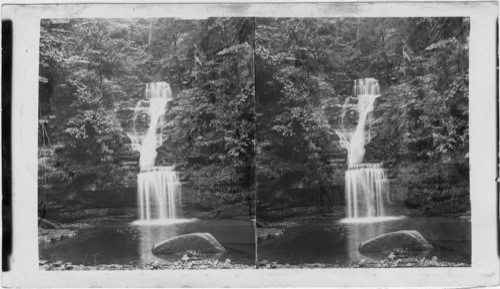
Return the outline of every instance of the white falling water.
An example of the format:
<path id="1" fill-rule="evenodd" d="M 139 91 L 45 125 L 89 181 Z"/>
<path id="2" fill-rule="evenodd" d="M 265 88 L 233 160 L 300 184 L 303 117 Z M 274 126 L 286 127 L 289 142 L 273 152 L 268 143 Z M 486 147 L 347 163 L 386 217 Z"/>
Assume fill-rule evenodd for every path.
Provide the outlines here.
<path id="1" fill-rule="evenodd" d="M 350 166 L 345 175 L 345 184 L 347 207 L 347 216 L 354 219 L 365 218 L 381 217 L 385 216 L 384 199 L 388 191 L 388 182 L 384 171 L 379 164 L 360 164 L 358 165 Z"/>
<path id="2" fill-rule="evenodd" d="M 176 200 L 177 194 L 180 190 L 180 183 L 177 175 L 173 169 L 173 167 L 147 167 L 141 169 L 141 171 L 138 175 L 138 188 L 139 212 L 140 220 L 155 220 L 176 219 Z"/>
<path id="3" fill-rule="evenodd" d="M 135 138 L 134 146 L 140 153 L 139 163 L 141 170 L 137 177 L 138 189 L 138 201 L 140 222 L 148 224 L 162 221 L 176 219 L 176 202 L 180 195 L 181 186 L 177 174 L 171 166 L 155 166 L 157 153 L 156 149 L 161 145 L 165 111 L 167 103 L 172 100 L 170 84 L 164 82 L 158 82 L 146 84 L 145 97 L 150 101 L 146 111 L 149 118 L 149 126 L 145 134 Z M 136 108 L 134 116 L 134 131 L 137 133 L 136 123 L 138 114 L 145 110 L 140 101 Z M 140 138 L 140 143 L 136 140 Z"/>
<path id="4" fill-rule="evenodd" d="M 165 112 L 165 105 L 172 99 L 166 98 L 155 97 L 150 99 L 150 105 L 149 103 L 148 113 L 150 117 L 150 124 L 146 135 L 143 137 L 140 150 L 140 167 L 143 168 L 154 166 L 155 164 L 157 152 L 156 153 L 156 148 L 160 146 L 162 141 L 163 116 Z"/>
<path id="5" fill-rule="evenodd" d="M 378 81 L 372 78 L 365 78 L 354 81 L 354 93 L 358 99 L 356 110 L 358 117 L 357 126 L 352 130 L 344 128 L 344 120 L 350 99 L 346 100 L 342 114 L 342 130 L 337 131 L 342 146 L 348 150 L 348 169 L 345 175 L 345 184 L 346 206 L 347 216 L 349 220 L 366 220 L 383 217 L 385 216 L 384 201 L 388 194 L 389 188 L 389 184 L 384 171 L 380 164 L 369 164 L 363 163 L 365 151 L 365 146 L 370 140 L 370 130 L 365 128 L 371 127 L 371 113 L 373 110 L 375 101 L 380 95 L 380 90 Z"/>

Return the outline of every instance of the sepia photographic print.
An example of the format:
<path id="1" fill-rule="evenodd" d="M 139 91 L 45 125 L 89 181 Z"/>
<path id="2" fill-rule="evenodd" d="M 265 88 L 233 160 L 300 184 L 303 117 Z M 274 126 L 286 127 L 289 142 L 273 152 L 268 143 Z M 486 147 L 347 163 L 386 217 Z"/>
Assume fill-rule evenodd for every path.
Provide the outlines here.
<path id="1" fill-rule="evenodd" d="M 332 18 L 272 19 L 256 18 L 255 48 L 258 152 L 257 157 L 257 221 L 259 266 L 284 268 L 367 267 L 470 266 L 471 241 L 470 232 L 468 101 L 468 56 L 469 18 Z"/>
<path id="2" fill-rule="evenodd" d="M 255 264 L 254 232 L 251 220 L 253 214 L 253 139 L 254 133 L 253 18 L 213 18 L 198 21 L 161 18 L 157 19 L 82 19 L 42 20 L 40 34 L 39 147 L 39 217 L 40 267 L 46 270 L 77 270 L 246 268 Z"/>
<path id="3" fill-rule="evenodd" d="M 495 2 L 375 3 L 144 4 L 12 5 L 2 10 L 2 18 L 13 20 L 13 43 L 12 130 L 12 244 L 9 272 L 2 272 L 7 287 L 293 287 L 482 286 L 499 284 L 497 244 L 497 149 L 494 24 L 497 16 Z"/>

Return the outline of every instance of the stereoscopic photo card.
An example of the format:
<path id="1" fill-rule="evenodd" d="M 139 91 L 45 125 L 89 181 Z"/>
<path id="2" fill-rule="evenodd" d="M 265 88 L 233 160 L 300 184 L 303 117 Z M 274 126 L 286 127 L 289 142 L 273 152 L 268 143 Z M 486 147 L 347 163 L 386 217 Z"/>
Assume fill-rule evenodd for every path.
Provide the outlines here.
<path id="1" fill-rule="evenodd" d="M 12 244 L 3 275 L 4 286 L 29 287 L 298 287 L 483 286 L 499 284 L 497 237 L 497 147 L 496 2 L 244 3 L 3 5 L 2 25 L 12 24 L 12 214 L 3 216 L 4 226 L 11 224 Z"/>

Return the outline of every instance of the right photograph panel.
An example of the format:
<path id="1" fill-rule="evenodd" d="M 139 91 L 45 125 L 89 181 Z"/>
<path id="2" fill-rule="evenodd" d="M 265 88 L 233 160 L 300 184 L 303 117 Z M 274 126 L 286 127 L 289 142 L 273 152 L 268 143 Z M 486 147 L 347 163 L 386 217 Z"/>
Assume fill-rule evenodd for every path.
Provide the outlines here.
<path id="1" fill-rule="evenodd" d="M 384 267 L 442 267 L 471 266 L 471 235 L 469 173 L 468 79 L 469 71 L 469 18 L 255 18 L 255 54 L 257 137 L 256 151 L 258 268 Z"/>

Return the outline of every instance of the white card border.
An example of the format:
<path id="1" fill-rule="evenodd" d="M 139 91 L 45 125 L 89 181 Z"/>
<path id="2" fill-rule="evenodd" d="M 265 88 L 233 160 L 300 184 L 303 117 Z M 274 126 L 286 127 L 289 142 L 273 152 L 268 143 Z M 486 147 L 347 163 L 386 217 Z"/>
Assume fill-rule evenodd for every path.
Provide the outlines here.
<path id="1" fill-rule="evenodd" d="M 499 267 L 497 247 L 497 185 L 495 180 L 497 168 L 496 138 L 498 131 L 496 120 L 496 21 L 498 13 L 496 2 L 401 2 L 342 3 L 325 3 L 193 4 L 126 4 L 32 5 L 6 5 L 2 7 L 2 19 L 13 19 L 14 38 L 12 120 L 12 141 L 13 211 L 14 245 L 11 271 L 3 274 L 3 286 L 38 287 L 175 287 L 274 287 L 371 286 L 475 286 L 494 285 L 499 283 Z M 465 268 L 319 269 L 241 270 L 111 271 L 48 272 L 38 270 L 37 201 L 37 167 L 38 61 L 39 21 L 44 18 L 132 18 L 163 17 L 204 18 L 213 17 L 439 17 L 444 16 L 471 17 L 470 52 L 470 174 L 472 218 L 472 267 Z"/>

